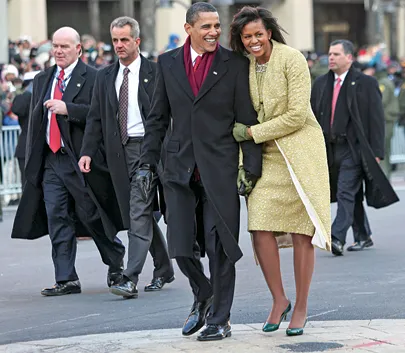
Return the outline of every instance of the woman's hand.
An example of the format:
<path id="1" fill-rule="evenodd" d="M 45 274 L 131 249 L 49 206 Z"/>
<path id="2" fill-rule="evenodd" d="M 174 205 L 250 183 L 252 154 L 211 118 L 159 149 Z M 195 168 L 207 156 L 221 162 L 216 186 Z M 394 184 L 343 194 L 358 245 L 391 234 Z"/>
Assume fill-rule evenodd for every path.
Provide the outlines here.
<path id="1" fill-rule="evenodd" d="M 248 133 L 248 130 L 251 128 L 241 123 L 236 122 L 233 129 L 233 135 L 235 139 L 237 142 L 241 142 L 249 140 L 252 140 L 252 138 L 251 134 Z"/>

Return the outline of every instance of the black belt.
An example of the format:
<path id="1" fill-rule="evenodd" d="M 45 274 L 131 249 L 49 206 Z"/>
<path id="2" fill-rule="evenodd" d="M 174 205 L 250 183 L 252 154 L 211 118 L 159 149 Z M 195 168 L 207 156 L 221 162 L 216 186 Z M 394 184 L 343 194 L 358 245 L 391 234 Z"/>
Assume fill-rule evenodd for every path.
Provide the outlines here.
<path id="1" fill-rule="evenodd" d="M 346 143 L 347 141 L 347 135 L 345 134 L 336 134 L 338 135 L 332 134 L 331 137 L 330 142 L 333 143 L 339 144 L 340 143 Z"/>
<path id="2" fill-rule="evenodd" d="M 143 142 L 144 138 L 142 137 L 129 137 L 127 143 L 138 143 Z"/>
<path id="3" fill-rule="evenodd" d="M 49 152 L 54 154 L 58 153 L 63 154 L 61 155 L 65 155 L 68 154 L 67 149 L 64 147 L 62 147 L 55 153 L 49 148 Z M 49 145 L 47 146 L 49 147 Z"/>

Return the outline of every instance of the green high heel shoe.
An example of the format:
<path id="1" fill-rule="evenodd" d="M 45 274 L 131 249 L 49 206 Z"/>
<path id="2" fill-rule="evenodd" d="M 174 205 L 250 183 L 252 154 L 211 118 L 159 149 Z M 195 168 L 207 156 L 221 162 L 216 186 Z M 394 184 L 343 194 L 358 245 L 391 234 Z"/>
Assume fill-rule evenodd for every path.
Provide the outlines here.
<path id="1" fill-rule="evenodd" d="M 291 310 L 291 303 L 290 301 L 287 307 L 282 314 L 280 318 L 280 320 L 278 324 L 273 324 L 266 322 L 265 323 L 262 328 L 262 331 L 265 332 L 272 332 L 278 330 L 280 325 L 283 320 L 285 320 L 288 314 Z"/>
<path id="2" fill-rule="evenodd" d="M 306 319 L 303 327 L 301 328 L 287 328 L 286 331 L 287 336 L 298 336 L 303 334 L 304 332 L 304 327 L 306 326 L 308 319 Z"/>

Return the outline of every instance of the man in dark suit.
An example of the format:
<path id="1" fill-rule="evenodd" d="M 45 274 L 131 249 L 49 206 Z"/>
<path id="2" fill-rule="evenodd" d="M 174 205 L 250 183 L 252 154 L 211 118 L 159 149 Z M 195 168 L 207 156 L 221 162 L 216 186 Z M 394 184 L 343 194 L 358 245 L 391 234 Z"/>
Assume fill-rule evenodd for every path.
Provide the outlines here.
<path id="1" fill-rule="evenodd" d="M 91 234 L 100 252 L 103 262 L 109 266 L 107 281 L 109 285 L 120 281 L 122 276 L 122 265 L 125 248 L 116 236 L 117 231 L 123 228 L 119 217 L 113 220 L 114 213 L 107 214 L 103 210 L 103 203 L 93 203 L 94 193 L 107 204 L 109 200 L 115 200 L 109 194 L 110 187 L 108 177 L 103 177 L 102 166 L 97 176 L 99 184 L 94 192 L 88 188 L 77 164 L 95 80 L 96 70 L 84 64 L 79 58 L 81 48 L 79 35 L 73 28 L 63 27 L 54 33 L 52 43 L 56 65 L 35 77 L 33 87 L 31 109 L 27 138 L 26 167 L 26 180 L 21 201 L 15 219 L 12 234 L 12 238 L 34 239 L 49 233 L 52 245 L 52 257 L 55 269 L 56 284 L 52 287 L 43 289 L 41 294 L 47 296 L 55 296 L 82 292 L 75 266 L 76 249 L 77 247 L 76 234 Z M 116 206 L 110 203 L 112 209 Z"/>
<path id="2" fill-rule="evenodd" d="M 140 168 L 137 172 L 137 183 L 146 200 L 160 160 L 160 170 L 167 208 L 169 254 L 176 259 L 180 269 L 189 280 L 194 296 L 192 310 L 183 327 L 183 335 L 190 335 L 198 331 L 207 322 L 207 327 L 198 335 L 198 340 L 218 340 L 232 335 L 229 320 L 233 300 L 235 280 L 235 263 L 243 256 L 238 244 L 240 208 L 237 184 L 239 145 L 233 138 L 232 131 L 235 121 L 248 125 L 257 124 L 257 116 L 250 101 L 248 77 L 248 60 L 220 46 L 218 42 L 221 31 L 217 10 L 211 4 L 199 2 L 192 5 L 187 12 L 185 29 L 189 36 L 183 47 L 162 54 L 159 58 L 151 112 L 147 121 Z M 252 182 L 261 175 L 261 146 L 249 141 L 241 144 L 247 177 Z M 202 208 L 203 239 L 196 239 L 196 228 L 202 224 L 195 224 L 197 205 Z M 200 258 L 203 248 L 207 253 L 209 258 L 210 280 L 205 276 Z M 166 134 L 165 140 L 161 153 L 162 141 Z"/>
<path id="3" fill-rule="evenodd" d="M 345 40 L 338 40 L 331 43 L 329 51 L 329 73 L 317 78 L 313 86 L 311 98 L 312 109 L 324 132 L 327 150 L 331 185 L 331 200 L 338 203 L 337 215 L 332 225 L 332 253 L 336 256 L 342 256 L 348 229 L 353 226 L 356 242 L 349 250 L 360 250 L 373 244 L 370 237 L 371 232 L 363 205 L 363 180 L 366 187 L 366 198 L 368 205 L 377 208 L 388 206 L 398 199 L 389 182 L 380 168 L 379 163 L 384 156 L 384 115 L 380 91 L 377 81 L 373 78 L 363 74 L 352 67 L 354 50 L 352 42 Z"/>
<path id="4" fill-rule="evenodd" d="M 90 170 L 99 147 L 103 142 L 109 172 L 110 172 L 122 217 L 128 231 L 129 244 L 128 253 L 128 263 L 122 282 L 111 287 L 111 293 L 128 298 L 136 298 L 138 294 L 137 283 L 149 250 L 154 260 L 155 269 L 152 281 L 145 287 L 145 291 L 154 291 L 162 289 L 163 285 L 174 281 L 174 273 L 164 237 L 157 223 L 153 218 L 156 190 L 158 183 L 157 176 L 153 181 L 153 194 L 147 203 L 142 202 L 135 186 L 134 174 L 139 165 L 139 161 L 144 132 L 144 123 L 150 109 L 150 100 L 153 92 L 156 64 L 147 60 L 139 54 L 140 32 L 138 22 L 129 17 L 119 17 L 111 23 L 110 30 L 115 51 L 119 58 L 118 62 L 100 70 L 97 76 L 92 103 L 87 122 L 79 165 L 82 172 L 91 175 Z"/>

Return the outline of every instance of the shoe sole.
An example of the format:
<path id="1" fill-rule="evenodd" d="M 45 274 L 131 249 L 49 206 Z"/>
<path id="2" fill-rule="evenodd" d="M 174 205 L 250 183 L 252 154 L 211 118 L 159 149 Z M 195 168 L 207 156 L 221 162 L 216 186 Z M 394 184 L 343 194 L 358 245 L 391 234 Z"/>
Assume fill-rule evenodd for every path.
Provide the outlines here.
<path id="1" fill-rule="evenodd" d="M 222 340 L 228 337 L 231 337 L 232 335 L 232 333 L 231 332 L 227 333 L 224 337 L 208 338 L 210 339 L 205 338 L 197 337 L 197 340 L 200 341 L 215 341 Z"/>
<path id="2" fill-rule="evenodd" d="M 128 292 L 121 290 L 117 288 L 110 288 L 110 292 L 115 295 L 124 297 L 125 298 L 138 298 L 138 294 L 129 294 Z"/>
<path id="3" fill-rule="evenodd" d="M 146 286 L 144 289 L 145 292 L 154 292 L 161 291 L 163 288 L 165 284 L 169 284 L 173 282 L 175 280 L 175 276 L 173 276 L 166 281 L 165 282 L 160 289 L 148 289 Z"/>
<path id="4" fill-rule="evenodd" d="M 41 295 L 46 296 L 60 296 L 72 294 L 80 294 L 81 292 L 81 290 L 73 290 L 68 292 L 62 293 L 42 293 L 41 291 Z"/>

